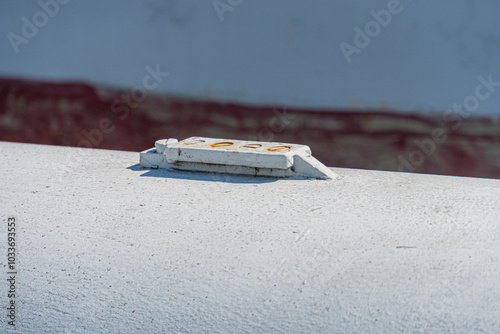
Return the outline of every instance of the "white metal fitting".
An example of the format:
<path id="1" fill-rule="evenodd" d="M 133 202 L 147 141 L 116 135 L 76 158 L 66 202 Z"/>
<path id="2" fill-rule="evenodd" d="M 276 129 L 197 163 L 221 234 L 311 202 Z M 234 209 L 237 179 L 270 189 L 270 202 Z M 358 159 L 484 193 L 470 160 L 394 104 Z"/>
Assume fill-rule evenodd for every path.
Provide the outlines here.
<path id="1" fill-rule="evenodd" d="M 162 139 L 155 142 L 155 147 L 140 153 L 140 163 L 142 167 L 155 169 L 157 168 L 205 172 L 276 177 L 288 177 L 326 179 L 337 179 L 336 174 L 313 157 L 309 146 L 283 143 L 219 139 L 200 137 L 191 137 L 179 142 L 177 139 Z"/>

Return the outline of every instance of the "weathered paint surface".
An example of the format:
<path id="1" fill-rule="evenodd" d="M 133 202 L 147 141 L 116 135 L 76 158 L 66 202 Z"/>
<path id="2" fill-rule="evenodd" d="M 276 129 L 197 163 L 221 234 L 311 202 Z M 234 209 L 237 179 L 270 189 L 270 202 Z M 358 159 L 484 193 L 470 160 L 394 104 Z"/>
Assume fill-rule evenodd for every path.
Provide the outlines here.
<path id="1" fill-rule="evenodd" d="M 328 166 L 455 175 L 500 178 L 500 152 L 497 147 L 500 140 L 500 118 L 466 118 L 455 115 L 422 116 L 370 111 L 322 110 L 291 109 L 284 106 L 273 108 L 200 101 L 167 95 L 148 95 L 145 100 L 131 106 L 115 101 L 122 101 L 122 96 L 131 92 L 92 86 L 81 83 L 54 83 L 0 79 L 0 140 L 35 143 L 140 151 L 149 148 L 154 141 L 160 138 L 185 138 L 193 136 L 232 138 L 236 139 L 290 142 L 308 145 L 316 158 Z"/>
<path id="2" fill-rule="evenodd" d="M 19 333 L 60 332 L 83 333 L 93 332 L 238 333 L 252 332 L 273 333 L 500 333 L 500 181 L 496 180 L 338 169 L 334 169 L 341 179 L 331 181 L 266 179 L 140 169 L 137 165 L 137 153 L 9 143 L 0 143 L 0 220 L 16 215 L 19 229 Z M 1 331 L 6 327 L 6 316 L 2 314 L 0 321 Z M 0 290 L 6 292 L 8 281 L 1 279 Z M 7 254 L 4 240 L 0 245 L 0 254 Z"/>

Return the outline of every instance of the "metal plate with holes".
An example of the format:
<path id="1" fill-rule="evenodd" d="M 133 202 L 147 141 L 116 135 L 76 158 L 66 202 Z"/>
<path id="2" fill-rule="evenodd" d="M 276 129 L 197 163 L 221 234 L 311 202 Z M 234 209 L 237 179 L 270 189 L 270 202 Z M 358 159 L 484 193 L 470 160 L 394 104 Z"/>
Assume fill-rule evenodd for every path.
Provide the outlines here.
<path id="1" fill-rule="evenodd" d="M 198 137 L 193 137 L 180 141 L 172 138 L 155 141 L 155 147 L 140 153 L 140 165 L 147 168 L 160 168 L 164 169 L 231 174 L 278 177 L 315 178 L 320 179 L 336 179 L 336 174 L 313 157 L 308 146 L 284 143 L 248 141 Z"/>
<path id="2" fill-rule="evenodd" d="M 218 164 L 264 168 L 289 169 L 293 164 L 293 156 L 298 153 L 310 154 L 310 149 L 306 146 L 289 144 L 266 142 L 257 142 L 219 139 L 192 137 L 168 146 L 165 150 L 166 159 L 169 163 L 184 162 L 188 162 L 212 164 Z"/>

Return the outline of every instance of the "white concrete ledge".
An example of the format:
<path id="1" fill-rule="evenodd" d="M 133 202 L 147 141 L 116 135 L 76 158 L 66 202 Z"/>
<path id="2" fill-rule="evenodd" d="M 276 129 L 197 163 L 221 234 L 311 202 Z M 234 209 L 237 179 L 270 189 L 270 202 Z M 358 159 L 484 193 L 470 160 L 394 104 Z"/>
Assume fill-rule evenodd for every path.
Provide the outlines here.
<path id="1" fill-rule="evenodd" d="M 340 169 L 334 169 L 340 178 L 334 182 L 262 178 L 141 169 L 137 163 L 137 153 L 9 143 L 0 143 L 0 210 L 2 225 L 0 240 L 1 261 L 5 279 L 6 231 L 4 221 L 12 215 L 17 217 L 19 238 L 18 333 L 58 332 L 84 333 L 91 332 L 239 333 L 246 332 L 320 333 L 471 332 L 498 333 L 500 329 L 500 181 L 493 180 Z M 8 282 L 2 278 L 0 285 L 1 304 L 6 306 Z M 6 313 L 0 315 L 1 332 L 8 328 Z"/>

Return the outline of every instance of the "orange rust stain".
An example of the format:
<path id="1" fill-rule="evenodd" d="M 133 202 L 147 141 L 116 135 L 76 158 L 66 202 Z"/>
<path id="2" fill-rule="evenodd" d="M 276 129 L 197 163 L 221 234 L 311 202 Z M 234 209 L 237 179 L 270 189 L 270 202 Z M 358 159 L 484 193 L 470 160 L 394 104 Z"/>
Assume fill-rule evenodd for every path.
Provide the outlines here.
<path id="1" fill-rule="evenodd" d="M 276 146 L 266 149 L 271 152 L 278 152 L 289 151 L 291 148 L 291 146 Z"/>
<path id="2" fill-rule="evenodd" d="M 231 142 L 219 142 L 217 143 L 211 144 L 211 147 L 226 147 L 231 146 L 235 143 Z"/>
<path id="3" fill-rule="evenodd" d="M 262 145 L 260 144 L 248 144 L 241 147 L 243 148 L 247 148 L 254 149 L 262 147 Z"/>

